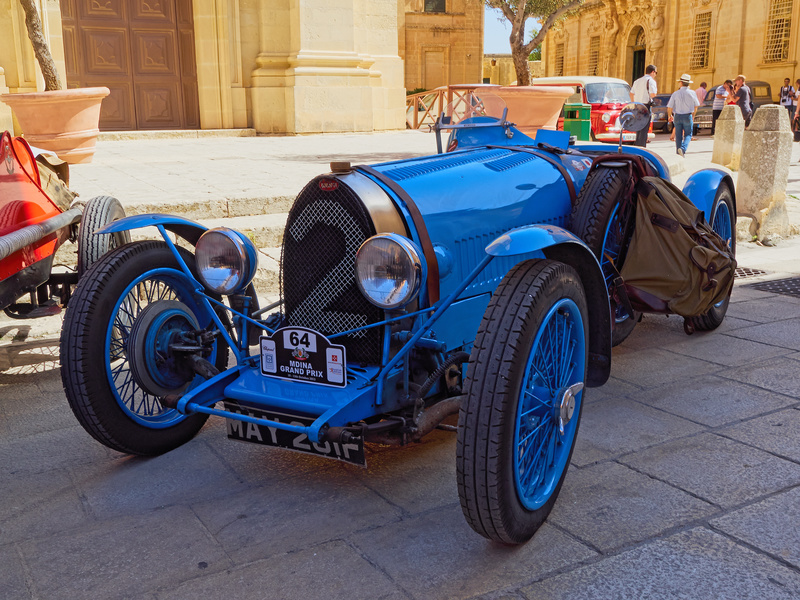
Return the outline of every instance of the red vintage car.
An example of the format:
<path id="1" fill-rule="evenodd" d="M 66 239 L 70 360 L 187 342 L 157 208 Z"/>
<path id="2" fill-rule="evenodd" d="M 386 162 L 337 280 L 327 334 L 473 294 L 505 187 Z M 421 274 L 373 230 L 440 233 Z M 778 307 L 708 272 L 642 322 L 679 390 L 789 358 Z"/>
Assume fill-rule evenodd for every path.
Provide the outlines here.
<path id="1" fill-rule="evenodd" d="M 66 163 L 42 155 L 37 157 L 25 140 L 4 131 L 0 140 L 0 307 L 10 318 L 33 318 L 57 314 L 69 299 L 72 287 L 76 284 L 82 271 L 110 249 L 128 242 L 128 234 L 94 235 L 95 231 L 107 224 L 124 216 L 124 211 L 118 200 L 109 196 L 99 196 L 85 202 L 75 201 L 75 194 L 68 190 L 68 169 Z M 52 272 L 54 256 L 59 247 L 68 240 L 78 242 L 78 268 L 61 273 Z"/>

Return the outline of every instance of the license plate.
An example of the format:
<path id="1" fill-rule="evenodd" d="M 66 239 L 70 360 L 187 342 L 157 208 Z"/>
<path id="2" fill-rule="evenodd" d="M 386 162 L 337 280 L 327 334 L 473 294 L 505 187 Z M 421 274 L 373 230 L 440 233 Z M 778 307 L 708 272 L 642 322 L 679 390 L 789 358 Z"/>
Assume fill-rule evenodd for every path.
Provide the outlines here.
<path id="1" fill-rule="evenodd" d="M 226 418 L 228 439 L 230 439 L 286 449 L 298 452 L 319 456 L 366 467 L 366 461 L 363 438 L 354 438 L 353 442 L 343 443 L 325 441 L 321 443 L 310 442 L 306 434 L 287 431 L 265 425 L 245 422 Z M 226 410 L 292 425 L 307 426 L 313 423 L 312 419 L 225 403 Z"/>
<path id="2" fill-rule="evenodd" d="M 270 336 L 260 336 L 261 366 L 261 374 L 284 379 L 344 388 L 347 384 L 346 373 L 346 356 L 344 346 L 332 344 L 323 334 L 310 329 L 298 327 L 288 327 L 277 330 Z"/>
<path id="3" fill-rule="evenodd" d="M 623 133 L 623 141 L 635 141 L 636 137 L 636 133 Z"/>

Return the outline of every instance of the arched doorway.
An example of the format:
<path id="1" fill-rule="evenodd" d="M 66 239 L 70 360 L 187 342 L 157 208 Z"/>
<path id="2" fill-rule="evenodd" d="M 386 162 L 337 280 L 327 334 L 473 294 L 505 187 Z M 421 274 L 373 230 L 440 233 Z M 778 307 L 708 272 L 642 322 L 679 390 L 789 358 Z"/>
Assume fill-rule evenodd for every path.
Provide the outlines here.
<path id="1" fill-rule="evenodd" d="M 640 26 L 633 28 L 629 36 L 628 44 L 627 48 L 626 73 L 629 77 L 629 81 L 632 82 L 641 77 L 645 74 L 646 62 L 646 41 L 644 29 Z"/>

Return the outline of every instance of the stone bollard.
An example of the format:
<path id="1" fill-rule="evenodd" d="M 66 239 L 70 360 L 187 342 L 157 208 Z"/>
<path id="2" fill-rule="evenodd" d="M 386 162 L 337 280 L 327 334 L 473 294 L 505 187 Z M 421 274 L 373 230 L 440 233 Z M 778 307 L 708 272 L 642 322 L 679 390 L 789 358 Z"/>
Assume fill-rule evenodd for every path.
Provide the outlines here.
<path id="1" fill-rule="evenodd" d="M 743 135 L 745 127 L 740 107 L 733 105 L 729 105 L 724 107 L 716 123 L 712 157 L 711 161 L 735 171 L 739 169 L 741 157 Z"/>
<path id="2" fill-rule="evenodd" d="M 743 133 L 741 163 L 737 186 L 737 216 L 752 218 L 749 232 L 766 245 L 774 245 L 781 238 L 789 235 L 790 229 L 785 201 L 793 138 L 786 108 L 778 105 L 764 105 L 757 110 L 747 131 Z"/>

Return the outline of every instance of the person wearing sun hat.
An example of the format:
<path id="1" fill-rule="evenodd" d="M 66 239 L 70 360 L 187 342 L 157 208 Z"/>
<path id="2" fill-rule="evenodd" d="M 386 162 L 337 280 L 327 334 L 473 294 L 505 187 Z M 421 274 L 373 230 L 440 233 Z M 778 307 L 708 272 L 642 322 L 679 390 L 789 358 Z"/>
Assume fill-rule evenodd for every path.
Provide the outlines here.
<path id="1" fill-rule="evenodd" d="M 689 74 L 683 74 L 679 80 L 681 87 L 671 95 L 667 105 L 668 120 L 674 123 L 676 149 L 677 155 L 684 156 L 687 150 L 692 135 L 694 114 L 699 104 L 696 94 L 688 87 L 692 82 Z"/>

